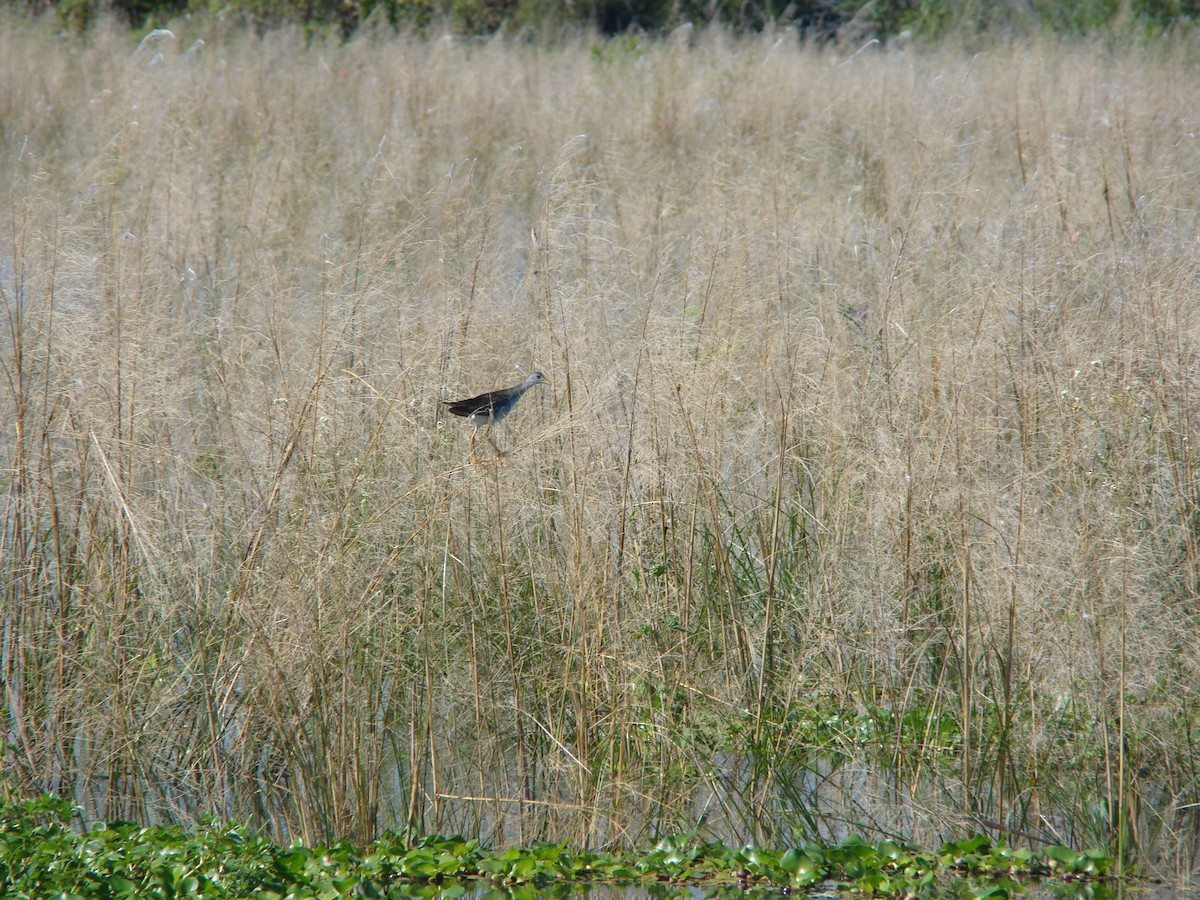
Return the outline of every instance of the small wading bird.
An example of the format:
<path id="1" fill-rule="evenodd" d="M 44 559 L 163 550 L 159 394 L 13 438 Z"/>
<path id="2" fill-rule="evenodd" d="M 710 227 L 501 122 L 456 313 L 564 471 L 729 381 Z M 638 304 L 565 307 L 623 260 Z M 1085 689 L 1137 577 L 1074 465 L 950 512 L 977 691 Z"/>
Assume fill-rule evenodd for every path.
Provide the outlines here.
<path id="1" fill-rule="evenodd" d="M 543 373 L 535 371 L 526 378 L 520 385 L 488 392 L 466 399 L 447 401 L 441 401 L 452 414 L 469 419 L 474 427 L 471 437 L 471 452 L 474 459 L 476 434 L 480 426 L 489 426 L 504 419 L 513 409 L 521 398 L 531 387 L 546 382 Z M 499 455 L 503 455 L 488 431 L 488 440 Z"/>

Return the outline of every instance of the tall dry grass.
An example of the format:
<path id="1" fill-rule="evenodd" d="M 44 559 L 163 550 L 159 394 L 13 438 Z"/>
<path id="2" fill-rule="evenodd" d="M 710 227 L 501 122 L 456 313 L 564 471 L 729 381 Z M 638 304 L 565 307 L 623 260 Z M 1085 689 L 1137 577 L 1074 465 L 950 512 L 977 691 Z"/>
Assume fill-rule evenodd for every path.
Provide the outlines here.
<path id="1" fill-rule="evenodd" d="M 1200 732 L 1200 481 L 1198 477 L 1200 86 L 1194 44 L 1116 48 L 1031 42 L 985 50 L 815 51 L 782 36 L 532 46 L 365 35 L 345 46 L 192 27 L 136 45 L 116 30 L 62 38 L 48 24 L 8 18 L 0 32 L 3 570 L 6 792 L 60 792 L 95 816 L 188 822 L 205 813 L 265 823 L 278 836 L 369 838 L 382 828 L 473 833 L 501 842 L 550 837 L 595 845 L 637 842 L 671 829 L 776 844 L 858 830 L 931 841 L 971 831 L 1110 847 L 1125 859 L 1184 875 L 1196 863 Z M 470 461 L 467 427 L 442 415 L 437 400 L 517 381 L 535 367 L 550 378 L 496 434 L 507 455 Z"/>

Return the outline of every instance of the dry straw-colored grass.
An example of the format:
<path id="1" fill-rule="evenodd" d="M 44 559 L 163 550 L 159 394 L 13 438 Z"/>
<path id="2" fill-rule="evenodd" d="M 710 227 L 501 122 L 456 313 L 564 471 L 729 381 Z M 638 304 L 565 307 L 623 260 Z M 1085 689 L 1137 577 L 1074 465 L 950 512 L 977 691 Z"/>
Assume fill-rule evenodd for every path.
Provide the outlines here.
<path id="1" fill-rule="evenodd" d="M 296 33 L 180 32 L 135 45 L 114 29 L 71 38 L 11 17 L 0 31 L 3 588 L 7 792 L 49 790 L 75 798 L 91 816 L 183 821 L 208 813 L 269 824 L 277 836 L 369 838 L 383 827 L 475 833 L 502 843 L 546 836 L 591 844 L 644 843 L 652 832 L 698 827 L 704 835 L 782 843 L 854 830 L 931 841 L 974 830 L 1093 845 L 1182 873 L 1195 861 L 1200 777 L 1198 378 L 1200 371 L 1200 79 L 1193 44 L 1117 48 L 1026 42 L 979 51 L 803 49 L 789 35 L 737 40 L 715 32 L 644 44 L 576 42 L 557 47 L 365 35 L 345 45 L 305 43 Z M 470 460 L 467 426 L 442 414 L 437 400 L 516 381 L 535 367 L 549 376 L 495 436 L 508 455 Z"/>

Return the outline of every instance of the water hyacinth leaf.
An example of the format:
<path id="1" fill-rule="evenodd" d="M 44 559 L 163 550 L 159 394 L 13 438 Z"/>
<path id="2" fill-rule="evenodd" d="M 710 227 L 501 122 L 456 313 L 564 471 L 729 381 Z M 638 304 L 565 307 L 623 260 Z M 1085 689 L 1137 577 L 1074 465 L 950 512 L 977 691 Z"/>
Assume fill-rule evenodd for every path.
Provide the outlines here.
<path id="1" fill-rule="evenodd" d="M 1054 845 L 1045 848 L 1044 854 L 1051 860 L 1053 865 L 1057 868 L 1072 872 L 1076 871 L 1078 866 L 1086 859 L 1083 854 L 1065 846 Z"/>
<path id="2" fill-rule="evenodd" d="M 824 860 L 816 858 L 805 849 L 794 848 L 786 852 L 780 860 L 780 867 L 791 876 L 791 883 L 800 886 L 805 886 L 819 880 L 824 874 L 825 869 Z"/>
<path id="3" fill-rule="evenodd" d="M 872 871 L 863 873 L 855 879 L 855 886 L 858 890 L 868 894 L 889 894 L 890 883 L 883 873 L 878 871 Z"/>
<path id="4" fill-rule="evenodd" d="M 894 861 L 898 860 L 901 856 L 903 852 L 899 845 L 891 840 L 883 840 L 876 845 L 876 849 L 879 854 L 885 858 Z"/>
<path id="5" fill-rule="evenodd" d="M 276 859 L 276 865 L 289 875 L 296 877 L 303 873 L 310 858 L 308 852 L 298 848 L 294 848 L 279 855 Z"/>
<path id="6" fill-rule="evenodd" d="M 480 861 L 479 866 L 480 872 L 486 875 L 498 875 L 507 871 L 509 866 L 507 861 L 494 857 L 486 857 Z"/>
<path id="7" fill-rule="evenodd" d="M 452 875 L 460 873 L 463 868 L 463 858 L 449 853 L 443 853 L 436 856 L 435 865 L 439 874 L 444 875 Z"/>
<path id="8" fill-rule="evenodd" d="M 792 848 L 785 852 L 779 862 L 782 869 L 790 874 L 794 874 L 800 867 L 805 857 L 804 851 L 798 848 Z"/>
<path id="9" fill-rule="evenodd" d="M 113 876 L 108 881 L 108 887 L 112 892 L 114 896 L 120 898 L 137 896 L 140 890 L 139 886 L 134 882 L 128 879 L 118 876 Z"/>
<path id="10" fill-rule="evenodd" d="M 347 895 L 357 887 L 359 880 L 356 876 L 347 874 L 333 876 L 330 880 L 330 882 L 339 895 Z"/>
<path id="11" fill-rule="evenodd" d="M 424 850 L 417 850 L 409 853 L 404 859 L 401 866 L 401 871 L 407 876 L 427 879 L 441 874 L 435 859 L 432 854 Z"/>
<path id="12" fill-rule="evenodd" d="M 944 844 L 938 854 L 939 861 L 947 867 L 974 868 L 979 864 L 980 854 L 986 854 L 991 848 L 990 839 L 983 835 L 978 834 L 969 838 Z"/>
<path id="13" fill-rule="evenodd" d="M 1083 852 L 1091 864 L 1089 872 L 1100 875 L 1108 875 L 1112 870 L 1114 863 L 1113 858 L 1104 851 L 1097 849 L 1090 849 Z"/>
<path id="14" fill-rule="evenodd" d="M 1033 852 L 1028 848 L 1013 848 L 1006 846 L 998 846 L 993 849 L 992 854 L 993 858 L 1011 868 L 1027 868 L 1033 857 Z"/>
<path id="15" fill-rule="evenodd" d="M 861 859 L 864 855 L 874 853 L 873 849 L 860 837 L 856 835 L 851 835 L 829 849 L 830 858 L 846 859 L 855 858 Z"/>
<path id="16" fill-rule="evenodd" d="M 755 847 L 747 847 L 743 851 L 743 855 L 747 862 L 760 866 L 765 865 L 770 865 L 772 857 L 769 851 L 765 851 Z"/>

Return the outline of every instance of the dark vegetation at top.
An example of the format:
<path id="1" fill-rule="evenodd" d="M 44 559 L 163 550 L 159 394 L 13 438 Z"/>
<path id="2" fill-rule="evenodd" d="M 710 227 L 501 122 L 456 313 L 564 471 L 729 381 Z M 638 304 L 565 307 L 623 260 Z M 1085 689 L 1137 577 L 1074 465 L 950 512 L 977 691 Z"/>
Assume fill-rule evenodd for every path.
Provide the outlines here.
<path id="1" fill-rule="evenodd" d="M 504 31 L 542 34 L 587 26 L 609 36 L 633 31 L 653 33 L 687 24 L 718 24 L 742 31 L 756 31 L 768 27 L 791 27 L 810 40 L 891 38 L 905 31 L 932 39 L 956 33 L 1021 32 L 1044 30 L 1067 34 L 1119 33 L 1155 33 L 1190 26 L 1200 14 L 1200 0 L 942 0 L 569 0 L 17 0 L 36 13 L 52 9 L 65 24 L 84 29 L 102 13 L 113 13 L 137 30 L 157 27 L 178 16 L 207 13 L 238 16 L 259 27 L 296 23 L 314 32 L 334 30 L 348 37 L 367 24 L 419 30 L 435 28 L 479 35 Z"/>

